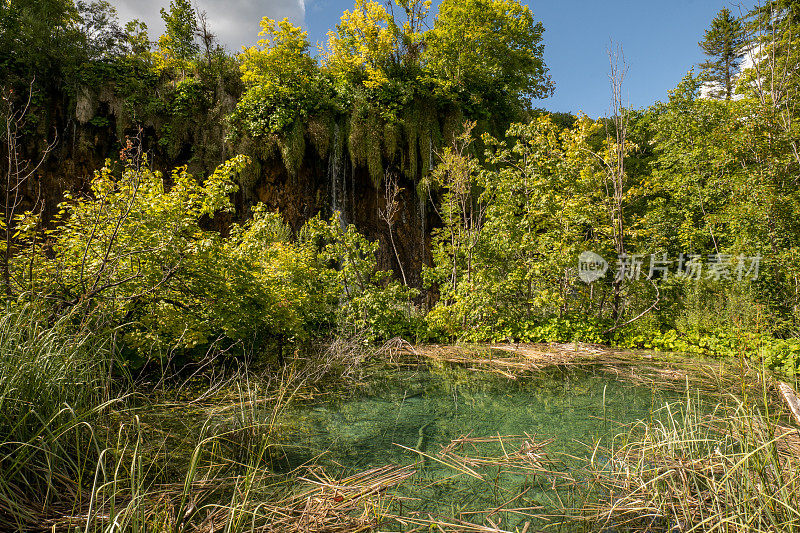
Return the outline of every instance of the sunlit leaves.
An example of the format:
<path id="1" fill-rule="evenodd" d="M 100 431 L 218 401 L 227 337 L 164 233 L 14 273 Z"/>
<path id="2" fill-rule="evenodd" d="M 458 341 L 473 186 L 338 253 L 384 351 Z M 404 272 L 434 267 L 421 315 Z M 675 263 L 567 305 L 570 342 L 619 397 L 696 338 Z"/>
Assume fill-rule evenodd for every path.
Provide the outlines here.
<path id="1" fill-rule="evenodd" d="M 542 57 L 543 51 L 542 36 L 545 29 L 540 22 L 534 22 L 533 15 L 529 7 L 513 0 L 481 0 L 455 1 L 446 0 L 440 4 L 433 29 L 427 34 L 427 65 L 444 92 L 458 94 L 463 92 L 490 105 L 501 103 L 508 98 L 517 98 L 524 102 L 531 98 L 545 97 L 553 90 Z"/>
<path id="2" fill-rule="evenodd" d="M 265 17 L 260 23 L 262 30 L 257 45 L 244 50 L 241 55 L 241 78 L 247 88 L 230 119 L 235 134 L 244 133 L 255 139 L 269 134 L 288 132 L 296 121 L 305 119 L 312 110 L 326 107 L 328 95 L 326 79 L 322 76 L 316 62 L 308 54 L 309 45 L 306 32 L 295 26 L 286 19 L 278 22 Z"/>

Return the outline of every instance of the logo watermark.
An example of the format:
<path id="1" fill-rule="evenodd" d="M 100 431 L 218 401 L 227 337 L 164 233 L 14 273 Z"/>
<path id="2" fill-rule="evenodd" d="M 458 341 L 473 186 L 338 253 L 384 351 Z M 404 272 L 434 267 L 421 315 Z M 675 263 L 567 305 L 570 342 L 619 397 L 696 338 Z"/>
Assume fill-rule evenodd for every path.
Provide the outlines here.
<path id="1" fill-rule="evenodd" d="M 651 280 L 677 278 L 699 280 L 703 279 L 724 280 L 756 280 L 760 272 L 761 255 L 751 256 L 723 254 L 681 254 L 676 258 L 669 258 L 666 253 L 660 255 L 652 254 L 621 254 L 617 256 L 614 274 L 615 281 L 628 280 L 638 280 L 644 277 Z M 578 275 L 581 280 L 588 284 L 602 278 L 609 269 L 609 264 L 604 258 L 594 252 L 584 251 L 578 257 Z"/>
<path id="2" fill-rule="evenodd" d="M 578 274 L 581 280 L 587 283 L 591 283 L 599 279 L 605 275 L 608 269 L 608 264 L 606 260 L 596 253 L 589 251 L 585 251 L 580 254 L 579 259 Z"/>

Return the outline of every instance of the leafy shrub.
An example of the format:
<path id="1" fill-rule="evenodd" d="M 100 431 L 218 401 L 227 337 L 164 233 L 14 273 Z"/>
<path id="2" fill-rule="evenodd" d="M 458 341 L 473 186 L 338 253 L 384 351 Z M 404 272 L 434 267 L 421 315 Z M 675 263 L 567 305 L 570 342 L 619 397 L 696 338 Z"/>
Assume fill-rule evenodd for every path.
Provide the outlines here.
<path id="1" fill-rule="evenodd" d="M 800 339 L 773 339 L 763 343 L 757 355 L 761 359 L 767 368 L 785 375 L 794 377 L 800 373 Z"/>
<path id="2" fill-rule="evenodd" d="M 358 333 L 365 333 L 365 338 L 371 341 L 385 340 L 398 336 L 409 338 L 418 330 L 418 318 L 411 301 L 417 294 L 417 290 L 407 287 L 397 280 L 391 280 L 391 272 L 378 270 L 376 254 L 378 243 L 370 242 L 351 225 L 343 228 L 337 212 L 327 222 L 316 216 L 305 225 L 301 239 L 318 250 L 320 260 L 331 269 L 332 279 L 338 292 L 336 319 L 338 327 L 342 333 L 348 336 Z"/>

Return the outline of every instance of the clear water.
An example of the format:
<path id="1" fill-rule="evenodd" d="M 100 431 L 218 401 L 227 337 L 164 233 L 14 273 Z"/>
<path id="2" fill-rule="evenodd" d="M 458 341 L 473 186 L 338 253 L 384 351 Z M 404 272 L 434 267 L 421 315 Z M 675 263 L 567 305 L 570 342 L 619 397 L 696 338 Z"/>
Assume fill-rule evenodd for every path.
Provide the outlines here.
<path id="1" fill-rule="evenodd" d="M 514 500 L 513 507 L 550 508 L 554 499 L 565 495 L 555 494 L 549 481 L 515 474 L 481 471 L 484 480 L 478 480 L 412 451 L 418 450 L 432 457 L 453 439 L 466 435 L 473 437 L 528 434 L 539 442 L 553 439 L 547 448 L 555 457 L 590 455 L 594 443 L 600 438 L 605 441 L 626 430 L 620 425 L 640 420 L 649 420 L 665 402 L 675 399 L 646 387 L 630 385 L 589 367 L 580 369 L 555 369 L 515 380 L 496 375 L 459 369 L 441 369 L 393 370 L 373 376 L 366 384 L 347 395 L 296 406 L 286 419 L 293 421 L 285 436 L 285 453 L 290 467 L 312 460 L 342 473 L 352 472 L 389 464 L 417 464 L 418 474 L 397 492 L 405 498 L 403 512 L 411 516 L 415 514 L 458 517 L 482 524 L 483 515 L 471 512 L 494 508 L 524 491 L 523 497 Z M 512 530 L 530 519 L 522 512 L 504 514 L 503 526 Z M 472 449 L 472 455 L 499 455 L 502 451 L 497 444 L 484 444 Z M 559 467 L 569 471 L 568 459 Z"/>

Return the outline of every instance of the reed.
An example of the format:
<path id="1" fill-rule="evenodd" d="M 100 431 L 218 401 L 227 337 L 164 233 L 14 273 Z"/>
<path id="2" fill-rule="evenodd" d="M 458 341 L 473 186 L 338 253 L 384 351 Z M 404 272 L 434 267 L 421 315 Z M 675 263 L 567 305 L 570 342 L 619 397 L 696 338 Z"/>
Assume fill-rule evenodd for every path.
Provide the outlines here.
<path id="1" fill-rule="evenodd" d="M 752 406 L 732 397 L 730 405 L 719 405 L 709 414 L 703 414 L 695 402 L 688 398 L 684 405 L 665 405 L 659 421 L 636 424 L 611 447 L 594 453 L 586 471 L 598 498 L 570 515 L 577 520 L 596 525 L 600 529 L 612 527 L 621 531 L 712 531 L 791 532 L 800 530 L 800 436 L 797 431 L 782 424 L 780 416 L 765 406 Z"/>

